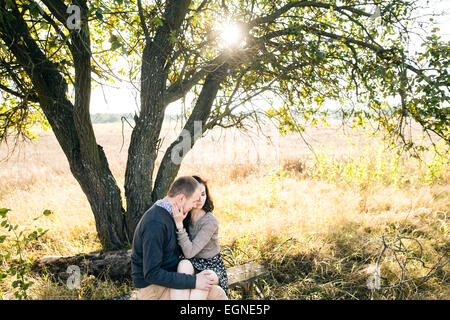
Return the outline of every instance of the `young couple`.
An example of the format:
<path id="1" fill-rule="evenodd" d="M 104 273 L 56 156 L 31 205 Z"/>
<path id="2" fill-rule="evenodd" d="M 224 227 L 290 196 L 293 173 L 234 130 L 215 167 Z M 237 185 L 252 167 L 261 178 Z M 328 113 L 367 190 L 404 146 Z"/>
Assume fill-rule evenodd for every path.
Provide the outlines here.
<path id="1" fill-rule="evenodd" d="M 220 255 L 220 248 L 218 236 L 218 219 L 211 213 L 214 208 L 206 182 L 196 176 L 185 176 L 177 179 L 173 182 L 166 197 L 155 202 L 153 206 L 144 213 L 136 228 L 133 240 L 131 260 L 132 277 L 134 285 L 137 289 L 137 300 L 226 300 L 228 292 L 228 281 L 224 264 Z M 182 252 L 184 259 L 180 258 Z"/>

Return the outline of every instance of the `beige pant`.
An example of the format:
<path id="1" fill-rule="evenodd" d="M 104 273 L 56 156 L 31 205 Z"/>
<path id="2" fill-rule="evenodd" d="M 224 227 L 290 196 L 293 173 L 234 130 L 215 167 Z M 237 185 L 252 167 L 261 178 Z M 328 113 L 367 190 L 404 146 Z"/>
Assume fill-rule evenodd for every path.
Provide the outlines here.
<path id="1" fill-rule="evenodd" d="M 168 288 L 153 284 L 143 288 L 137 290 L 136 300 L 170 300 L 170 288 Z M 207 298 L 207 300 L 223 300 L 227 298 L 225 293 L 221 287 L 217 285 L 213 285 L 209 291 Z"/>
<path id="2" fill-rule="evenodd" d="M 138 289 L 137 292 L 136 296 L 136 300 L 170 300 L 170 288 L 168 288 L 157 285 L 152 284 L 144 288 Z"/>

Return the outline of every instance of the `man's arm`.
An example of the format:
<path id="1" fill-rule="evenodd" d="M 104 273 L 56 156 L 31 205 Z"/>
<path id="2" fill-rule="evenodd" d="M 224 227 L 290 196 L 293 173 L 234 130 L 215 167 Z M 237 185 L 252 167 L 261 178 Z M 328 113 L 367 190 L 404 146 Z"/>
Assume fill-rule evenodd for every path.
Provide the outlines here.
<path id="1" fill-rule="evenodd" d="M 169 288 L 180 289 L 194 289 L 196 285 L 196 275 L 186 275 L 188 274 L 167 271 L 161 268 L 162 263 L 165 227 L 162 223 L 154 222 L 151 225 L 147 226 L 143 232 L 143 273 L 145 280 L 149 283 L 158 285 Z"/>

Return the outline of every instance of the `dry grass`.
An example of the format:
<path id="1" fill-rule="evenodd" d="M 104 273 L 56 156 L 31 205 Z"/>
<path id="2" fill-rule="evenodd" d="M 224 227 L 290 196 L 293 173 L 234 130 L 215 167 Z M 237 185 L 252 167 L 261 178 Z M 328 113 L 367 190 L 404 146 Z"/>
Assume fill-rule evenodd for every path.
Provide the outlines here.
<path id="1" fill-rule="evenodd" d="M 428 167 L 407 156 L 395 161 L 394 153 L 383 150 L 380 137 L 369 137 L 363 132 L 354 132 L 344 138 L 341 131 L 331 128 L 310 128 L 306 133 L 315 151 L 315 157 L 296 135 L 278 137 L 275 131 L 266 131 L 274 144 L 268 144 L 264 138 L 255 134 L 245 135 L 235 130 L 215 131 L 200 140 L 183 162 L 179 175 L 198 174 L 208 180 L 216 208 L 214 212 L 220 222 L 220 235 L 227 264 L 241 263 L 252 259 L 267 263 L 271 276 L 263 281 L 265 294 L 272 299 L 367 299 L 371 295 L 365 283 L 382 248 L 381 235 L 391 238 L 400 235 L 413 237 L 419 240 L 424 249 L 423 260 L 427 266 L 433 265 L 449 245 L 448 226 L 448 214 L 450 206 L 448 158 L 434 159 L 428 154 Z M 45 255 L 69 255 L 101 249 L 96 235 L 95 224 L 88 202 L 69 170 L 67 161 L 51 133 L 42 133 L 38 140 L 22 147 L 0 166 L 0 207 L 11 208 L 10 220 L 20 225 L 28 225 L 32 219 L 46 209 L 52 210 L 54 215 L 38 220 L 39 227 L 49 230 L 40 243 L 27 251 L 27 255 L 34 257 Z M 29 291 L 34 299 L 97 299 L 129 290 L 129 282 L 117 283 L 84 277 L 81 290 L 70 290 L 62 283 L 55 282 L 48 276 L 32 275 L 35 283 Z M 123 193 L 123 185 L 130 129 L 125 127 L 123 149 L 120 124 L 95 125 L 98 143 L 104 147 L 113 173 Z M 444 269 L 432 279 L 420 285 L 415 282 L 386 292 L 384 298 L 415 299 L 450 299 L 448 269 Z M 386 256 L 381 271 L 392 285 L 398 280 L 400 270 L 391 256 Z M 0 292 L 5 299 L 11 298 L 10 284 L 12 279 L 0 284 Z M 162 151 L 170 143 L 176 132 L 165 127 Z M 409 276 L 425 275 L 429 269 L 416 265 L 409 268 Z M 242 298 L 240 290 L 231 290 L 232 299 Z M 8 150 L 2 145 L 0 154 L 3 158 Z M 0 249 L 7 252 L 8 247 L 4 245 Z"/>

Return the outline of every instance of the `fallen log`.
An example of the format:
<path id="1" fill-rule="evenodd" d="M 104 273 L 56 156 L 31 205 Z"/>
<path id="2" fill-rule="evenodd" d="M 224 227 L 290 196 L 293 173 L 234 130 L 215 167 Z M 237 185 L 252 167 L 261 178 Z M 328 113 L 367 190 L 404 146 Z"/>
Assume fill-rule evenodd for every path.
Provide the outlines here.
<path id="1" fill-rule="evenodd" d="M 101 279 L 107 278 L 113 280 L 122 280 L 127 278 L 131 279 L 131 250 L 116 250 L 118 251 L 101 252 L 97 252 L 86 254 L 82 253 L 74 256 L 45 256 L 35 260 L 32 266 L 32 270 L 35 272 L 46 272 L 62 280 L 67 280 L 72 273 L 73 267 L 69 268 L 71 266 L 75 266 L 79 268 L 81 274 L 93 275 Z"/>

